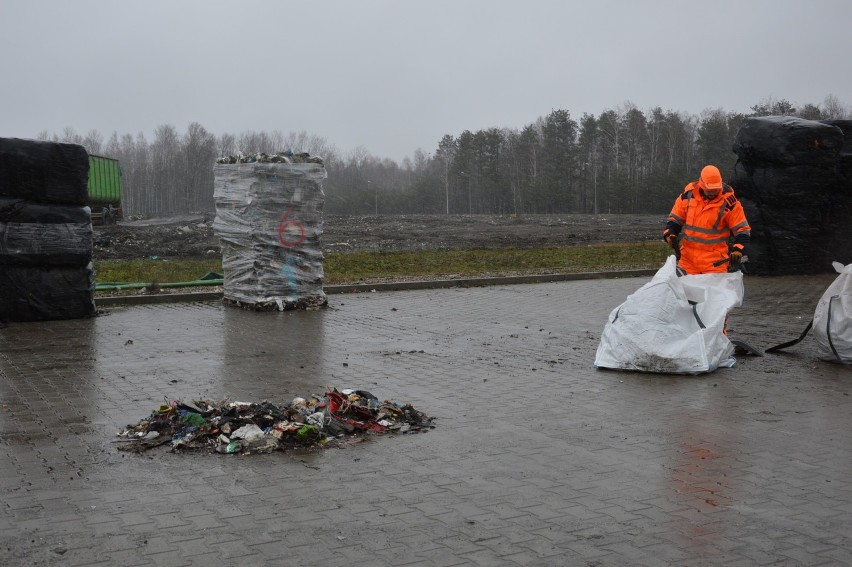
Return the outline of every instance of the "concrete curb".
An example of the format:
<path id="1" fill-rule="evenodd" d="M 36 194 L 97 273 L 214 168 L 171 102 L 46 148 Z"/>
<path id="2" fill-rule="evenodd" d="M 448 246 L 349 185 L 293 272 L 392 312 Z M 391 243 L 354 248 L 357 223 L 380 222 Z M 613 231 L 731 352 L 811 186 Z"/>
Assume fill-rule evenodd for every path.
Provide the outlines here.
<path id="1" fill-rule="evenodd" d="M 485 278 L 468 278 L 445 280 L 430 280 L 367 284 L 331 285 L 323 287 L 326 294 L 358 293 L 388 291 L 478 287 L 497 285 L 531 284 L 552 282 L 653 276 L 659 269 L 618 271 L 528 275 Z M 198 292 L 173 294 L 120 296 L 96 298 L 96 307 L 107 307 L 139 305 L 162 303 L 212 301 L 223 299 L 223 292 Z"/>

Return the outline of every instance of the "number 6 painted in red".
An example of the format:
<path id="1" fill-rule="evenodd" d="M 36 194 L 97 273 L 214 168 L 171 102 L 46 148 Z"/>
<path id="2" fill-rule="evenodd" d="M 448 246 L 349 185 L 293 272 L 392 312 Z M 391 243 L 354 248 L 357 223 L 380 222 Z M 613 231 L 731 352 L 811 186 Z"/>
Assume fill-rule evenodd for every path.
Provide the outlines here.
<path id="1" fill-rule="evenodd" d="M 278 226 L 278 239 L 281 244 L 286 247 L 294 247 L 303 243 L 306 237 L 305 234 L 305 230 L 301 222 L 294 220 L 288 220 L 288 217 L 295 207 L 291 205 L 283 214 Z M 299 232 L 299 237 L 295 240 L 287 240 L 285 237 L 285 233 L 290 225 L 295 226 Z"/>

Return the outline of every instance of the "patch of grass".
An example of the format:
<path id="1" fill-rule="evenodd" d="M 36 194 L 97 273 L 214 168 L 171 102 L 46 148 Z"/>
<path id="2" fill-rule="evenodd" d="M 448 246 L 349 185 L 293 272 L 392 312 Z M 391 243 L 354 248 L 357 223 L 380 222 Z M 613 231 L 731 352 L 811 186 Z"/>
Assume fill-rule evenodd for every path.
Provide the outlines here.
<path id="1" fill-rule="evenodd" d="M 207 259 L 179 259 L 169 260 L 161 259 L 103 260 L 94 262 L 97 283 L 116 282 L 141 283 L 160 283 L 181 282 L 197 280 L 209 272 L 222 273 L 221 257 Z"/>
<path id="2" fill-rule="evenodd" d="M 453 276 L 474 277 L 498 273 L 566 273 L 655 268 L 661 266 L 671 250 L 663 243 L 651 242 L 624 244 L 603 244 L 562 248 L 437 251 L 362 253 L 330 252 L 325 255 L 325 282 L 330 284 L 351 283 L 379 278 L 407 277 L 444 278 Z"/>
<path id="3" fill-rule="evenodd" d="M 663 242 L 640 242 L 636 243 L 603 244 L 558 248 L 424 251 L 370 253 L 329 252 L 325 254 L 324 267 L 325 281 L 328 285 L 376 281 L 392 278 L 442 279 L 453 277 L 480 277 L 503 274 L 569 273 L 658 268 L 671 252 Z M 123 260 L 103 260 L 95 263 L 97 283 L 116 282 L 163 283 L 194 281 L 209 272 L 222 273 L 221 258 L 157 260 L 145 259 Z"/>

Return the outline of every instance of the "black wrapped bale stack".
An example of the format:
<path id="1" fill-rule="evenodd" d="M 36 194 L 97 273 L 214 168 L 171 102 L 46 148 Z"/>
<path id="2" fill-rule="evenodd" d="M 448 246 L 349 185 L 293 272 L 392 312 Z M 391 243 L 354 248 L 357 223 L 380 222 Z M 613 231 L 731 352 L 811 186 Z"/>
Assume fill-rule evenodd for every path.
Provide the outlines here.
<path id="1" fill-rule="evenodd" d="M 852 231 L 849 218 L 852 201 L 852 176 L 843 173 L 843 163 L 848 163 L 851 139 L 846 138 L 852 124 L 847 121 L 813 121 L 790 117 L 759 117 L 746 119 L 737 134 L 733 148 L 739 159 L 735 167 L 731 182 L 743 204 L 752 229 L 752 243 L 749 249 L 749 273 L 771 275 L 829 273 L 833 261 L 852 263 Z"/>
<path id="2" fill-rule="evenodd" d="M 94 267 L 90 264 L 84 267 L 53 267 L 8 265 L 0 266 L 0 290 L 4 290 L 0 298 L 0 318 L 18 322 L 84 318 L 95 314 L 93 294 L 95 283 Z"/>
<path id="3" fill-rule="evenodd" d="M 13 197 L 43 203 L 84 206 L 87 202 L 88 194 L 88 154 L 81 145 L 37 141 L 12 138 L 0 138 L 0 197 Z"/>
<path id="4" fill-rule="evenodd" d="M 0 319 L 16 321 L 32 321 L 89 317 L 96 313 L 94 301 L 95 274 L 92 263 L 92 230 L 90 209 L 86 206 L 89 160 L 85 149 L 78 145 L 0 138 Z"/>
<path id="5" fill-rule="evenodd" d="M 5 265 L 12 264 L 23 265 L 84 267 L 92 261 L 93 233 L 89 208 L 69 205 L 46 205 L 18 199 L 0 198 L 0 264 Z"/>
<path id="6" fill-rule="evenodd" d="M 852 120 L 826 120 L 822 123 L 839 128 L 843 132 L 844 138 L 837 164 L 838 184 L 836 193 L 831 200 L 826 212 L 829 236 L 828 249 L 837 256 L 836 260 L 847 265 L 852 259 Z"/>
<path id="7" fill-rule="evenodd" d="M 786 116 L 768 116 L 744 119 L 736 135 L 733 150 L 744 163 L 755 165 L 822 165 L 831 167 L 835 164 L 844 141 L 842 130 L 836 126 L 815 121 Z"/>

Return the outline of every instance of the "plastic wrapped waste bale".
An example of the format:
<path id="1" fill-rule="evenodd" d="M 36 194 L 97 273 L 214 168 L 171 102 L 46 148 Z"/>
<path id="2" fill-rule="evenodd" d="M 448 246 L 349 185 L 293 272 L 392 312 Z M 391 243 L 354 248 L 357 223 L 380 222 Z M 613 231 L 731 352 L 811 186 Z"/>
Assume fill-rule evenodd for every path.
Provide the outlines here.
<path id="1" fill-rule="evenodd" d="M 852 120 L 823 120 L 822 123 L 840 128 L 844 135 L 844 140 L 837 163 L 837 172 L 843 186 L 842 192 L 852 197 Z"/>
<path id="2" fill-rule="evenodd" d="M 762 267 L 761 274 L 782 275 L 803 275 L 817 273 L 824 270 L 827 239 L 824 231 L 825 221 L 823 217 L 825 211 L 816 209 L 772 208 L 764 207 L 761 212 L 762 230 L 771 236 L 767 239 L 756 239 L 760 242 L 765 241 L 769 256 Z M 750 256 L 749 266 L 752 264 Z"/>
<path id="3" fill-rule="evenodd" d="M 828 220 L 824 248 L 827 252 L 821 256 L 826 260 L 833 258 L 842 263 L 847 264 L 852 263 L 852 215 L 852 193 L 846 199 L 834 201 L 826 212 Z"/>
<path id="4" fill-rule="evenodd" d="M 852 165 L 849 134 L 852 121 L 812 121 L 789 117 L 764 117 L 747 119 L 737 134 L 734 150 L 740 157 L 729 180 L 740 199 L 751 204 L 745 210 L 752 229 L 752 241 L 747 251 L 749 255 L 748 272 L 761 275 L 812 274 L 824 272 L 832 259 L 852 262 L 852 224 L 848 220 L 852 212 Z"/>
<path id="5" fill-rule="evenodd" d="M 39 202 L 82 206 L 86 204 L 88 196 L 88 175 L 89 161 L 87 151 L 81 145 L 6 138 L 0 138 L 0 197 L 19 198 Z"/>
<path id="6" fill-rule="evenodd" d="M 841 154 L 838 160 L 837 170 L 838 176 L 842 181 L 846 193 L 852 192 L 852 154 Z"/>
<path id="7" fill-rule="evenodd" d="M 742 205 L 749 223 L 752 228 L 751 241 L 748 246 L 747 253 L 748 259 L 747 266 L 744 267 L 747 273 L 751 273 L 751 268 L 752 264 L 764 265 L 770 254 L 768 239 L 762 237 L 761 232 L 765 226 L 762 216 L 762 212 L 757 203 L 750 199 L 746 198 L 740 198 L 739 190 L 737 190 L 738 199 Z"/>
<path id="8" fill-rule="evenodd" d="M 741 305 L 744 293 L 741 272 L 678 276 L 676 272 L 676 258 L 671 256 L 653 278 L 612 311 L 604 328 L 594 363 L 595 367 L 657 373 L 694 374 L 709 372 L 721 367 L 730 367 L 736 362 L 733 357 L 734 347 L 724 333 L 725 321 L 730 310 Z"/>
<path id="9" fill-rule="evenodd" d="M 829 258 L 839 260 L 841 264 L 852 264 L 852 222 L 849 221 L 852 217 L 852 120 L 827 120 L 823 123 L 839 127 L 844 133 L 844 143 L 837 163 L 838 185 L 833 195 L 833 199 L 828 212 L 829 220 L 828 242 Z"/>
<path id="10" fill-rule="evenodd" d="M 832 120 L 822 120 L 818 122 L 829 126 L 833 126 L 839 128 L 843 134 L 844 137 L 842 146 L 840 152 L 842 154 L 852 154 L 852 120 L 847 120 L 836 119 Z"/>
<path id="11" fill-rule="evenodd" d="M 249 309 L 262 310 L 279 310 L 322 306 L 327 302 L 323 287 L 323 256 L 320 240 L 323 228 L 324 195 L 321 182 L 328 176 L 322 163 L 252 163 L 219 163 L 214 166 L 214 197 L 217 213 L 212 227 L 223 244 L 224 300 Z"/>
<path id="12" fill-rule="evenodd" d="M 837 188 L 838 178 L 834 167 L 802 165 L 796 166 L 763 166 L 745 167 L 741 164 L 737 164 L 731 182 L 736 191 L 738 197 L 750 198 L 768 206 L 809 207 L 819 204 L 830 197 Z M 734 181 L 739 182 L 734 186 Z"/>
<path id="13" fill-rule="evenodd" d="M 761 202 L 759 191 L 754 182 L 750 173 L 752 170 L 751 166 L 747 168 L 743 162 L 740 160 L 735 163 L 732 174 L 727 182 L 732 186 L 738 199 L 744 202 L 748 201 L 756 205 Z M 747 208 L 746 213 L 751 225 L 752 218 L 748 215 L 749 211 Z"/>
<path id="14" fill-rule="evenodd" d="M 731 182 L 742 202 L 752 230 L 751 241 L 747 251 L 749 258 L 748 271 L 753 274 L 766 275 L 808 274 L 823 273 L 833 258 L 852 262 L 852 222 L 852 185 L 834 172 L 834 168 L 808 166 L 760 167 L 747 168 L 741 162 L 735 166 Z"/>
<path id="15" fill-rule="evenodd" d="M 95 276 L 94 269 L 91 263 L 86 266 L 77 268 L 6 265 L 0 268 L 0 319 L 15 321 L 34 321 L 82 318 L 93 316 L 96 312 L 94 300 Z"/>
<path id="16" fill-rule="evenodd" d="M 41 204 L 19 199 L 0 198 L 0 264 L 14 264 L 44 266 L 85 266 L 92 260 L 93 234 L 89 207 L 62 205 Z"/>
<path id="17" fill-rule="evenodd" d="M 86 224 L 91 222 L 91 212 L 89 206 L 74 206 L 47 204 L 22 199 L 0 198 L 0 222 L 59 224 Z"/>
<path id="18" fill-rule="evenodd" d="M 852 364 L 852 263 L 845 266 L 837 261 L 832 264 L 839 275 L 822 296 L 816 307 L 813 322 L 813 331 L 818 347 L 818 355 L 821 359 L 848 364 Z"/>
<path id="19" fill-rule="evenodd" d="M 773 205 L 762 204 L 757 207 L 759 214 L 749 214 L 753 211 L 746 210 L 752 230 L 752 241 L 746 250 L 749 256 L 748 269 L 750 273 L 765 275 L 811 274 L 823 272 L 826 265 L 830 265 L 829 256 L 833 237 L 832 220 L 836 215 L 832 205 L 833 195 L 822 195 L 819 201 L 819 206 L 808 206 L 792 203 L 787 204 L 777 203 Z M 760 250 L 761 254 L 752 254 Z"/>
<path id="20" fill-rule="evenodd" d="M 89 159 L 85 149 L 80 145 L 0 138 L 0 318 L 17 321 L 49 320 L 87 317 L 95 314 L 94 295 L 94 270 L 91 263 L 92 247 L 92 232 L 90 210 L 85 205 L 87 199 Z"/>
<path id="21" fill-rule="evenodd" d="M 733 150 L 743 162 L 754 164 L 769 163 L 783 165 L 833 165 L 843 145 L 843 132 L 839 127 L 815 121 L 786 116 L 747 117 L 742 123 L 736 135 Z"/>
<path id="22" fill-rule="evenodd" d="M 222 242 L 225 298 L 250 308 L 285 310 L 295 308 L 316 307 L 326 302 L 323 286 L 323 259 L 320 252 L 304 249 L 296 251 L 270 246 L 238 247 Z"/>

